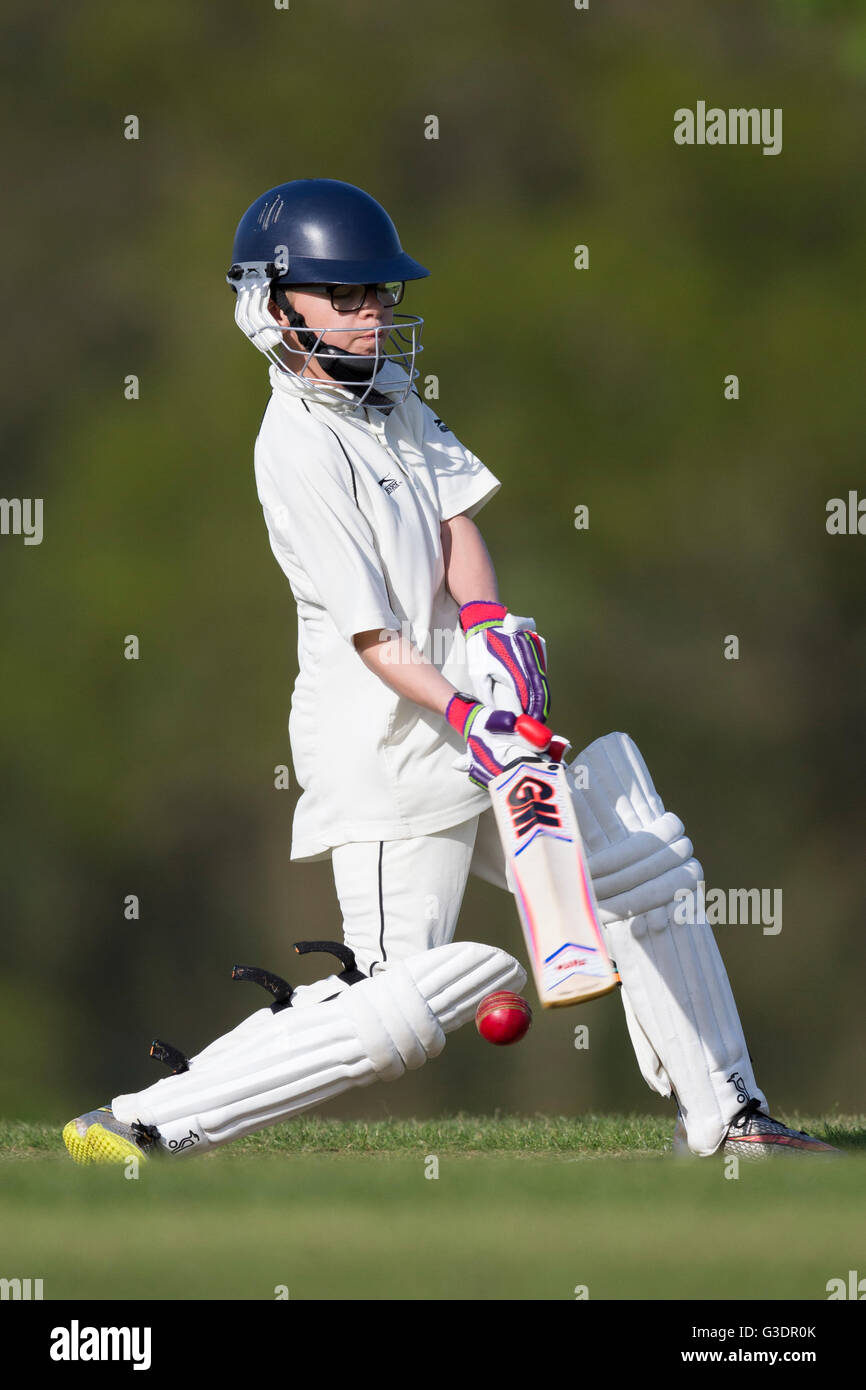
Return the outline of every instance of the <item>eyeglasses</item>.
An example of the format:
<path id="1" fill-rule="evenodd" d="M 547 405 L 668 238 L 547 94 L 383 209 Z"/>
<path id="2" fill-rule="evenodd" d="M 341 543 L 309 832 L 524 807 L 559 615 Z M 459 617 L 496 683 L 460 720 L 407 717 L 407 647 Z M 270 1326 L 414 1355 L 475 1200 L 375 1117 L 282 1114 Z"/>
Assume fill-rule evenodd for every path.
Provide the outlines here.
<path id="1" fill-rule="evenodd" d="M 329 296 L 332 307 L 336 310 L 350 312 L 359 310 L 366 301 L 368 290 L 374 290 L 382 307 L 394 307 L 402 301 L 405 287 L 405 282 L 381 282 L 376 284 L 320 284 L 300 285 L 294 287 L 308 293 Z"/>

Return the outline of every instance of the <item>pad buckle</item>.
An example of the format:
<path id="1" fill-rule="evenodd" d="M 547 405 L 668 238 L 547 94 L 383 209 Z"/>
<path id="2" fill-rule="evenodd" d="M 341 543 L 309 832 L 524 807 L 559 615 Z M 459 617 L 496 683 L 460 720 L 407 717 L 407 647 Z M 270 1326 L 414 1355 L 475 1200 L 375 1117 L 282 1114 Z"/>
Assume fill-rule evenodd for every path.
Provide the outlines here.
<path id="1" fill-rule="evenodd" d="M 274 1002 L 271 1006 L 271 1011 L 275 1013 L 291 1006 L 291 999 L 293 992 L 292 986 L 281 977 L 262 968 L 242 965 L 235 965 L 232 970 L 232 979 L 249 981 L 257 984 L 266 989 L 274 998 Z"/>
<path id="2" fill-rule="evenodd" d="M 148 1055 L 169 1067 L 174 1075 L 181 1074 L 189 1070 L 189 1061 L 181 1050 L 168 1043 L 155 1039 L 151 1045 Z"/>
<path id="3" fill-rule="evenodd" d="M 357 969 L 355 956 L 352 950 L 344 944 L 330 941 L 302 941 L 294 944 L 295 953 L 301 955 L 313 952 L 319 952 L 331 954 L 339 960 L 344 967 L 337 977 L 351 984 L 357 983 L 367 978 L 363 973 Z"/>

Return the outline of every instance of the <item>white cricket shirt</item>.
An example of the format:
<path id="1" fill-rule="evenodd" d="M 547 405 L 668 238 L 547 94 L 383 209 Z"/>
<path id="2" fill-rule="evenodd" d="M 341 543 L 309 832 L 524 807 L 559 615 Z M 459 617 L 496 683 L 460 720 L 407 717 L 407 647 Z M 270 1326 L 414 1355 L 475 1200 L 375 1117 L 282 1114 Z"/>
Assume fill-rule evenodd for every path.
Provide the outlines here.
<path id="1" fill-rule="evenodd" d="M 475 515 L 501 484 L 413 392 L 389 413 L 358 405 L 349 391 L 300 380 L 270 366 L 272 393 L 255 446 L 255 476 L 273 553 L 290 582 L 298 609 L 298 675 L 292 696 L 289 730 L 296 779 L 303 789 L 293 818 L 292 860 L 326 858 L 333 846 L 352 841 L 404 838 L 442 830 L 488 808 L 490 796 L 453 765 L 466 746 L 443 718 L 396 694 L 364 664 L 351 639 L 360 631 L 391 629 L 403 632 L 458 690 L 470 689 L 457 604 L 446 589 L 440 523 L 461 513 Z M 377 388 L 407 380 L 396 363 L 387 363 L 375 377 Z"/>

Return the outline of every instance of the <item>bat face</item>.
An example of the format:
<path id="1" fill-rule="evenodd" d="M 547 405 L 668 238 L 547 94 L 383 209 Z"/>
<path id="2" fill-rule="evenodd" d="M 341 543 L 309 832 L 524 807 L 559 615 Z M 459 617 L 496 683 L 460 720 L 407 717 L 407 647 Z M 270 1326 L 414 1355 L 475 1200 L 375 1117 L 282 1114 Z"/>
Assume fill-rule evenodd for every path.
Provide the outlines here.
<path id="1" fill-rule="evenodd" d="M 540 1000 L 547 1007 L 580 1002 L 611 991 L 619 982 L 619 976 L 607 955 L 564 764 L 528 759 L 505 771 L 488 784 Z"/>

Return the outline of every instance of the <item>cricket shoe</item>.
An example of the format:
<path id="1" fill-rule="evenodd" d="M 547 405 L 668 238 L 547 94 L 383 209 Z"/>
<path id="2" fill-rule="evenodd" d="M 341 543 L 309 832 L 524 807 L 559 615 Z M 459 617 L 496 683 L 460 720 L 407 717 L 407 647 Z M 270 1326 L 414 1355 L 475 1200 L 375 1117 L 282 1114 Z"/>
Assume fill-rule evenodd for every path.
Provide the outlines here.
<path id="1" fill-rule="evenodd" d="M 149 1151 L 160 1137 L 156 1127 L 144 1125 L 137 1121 L 130 1125 L 119 1121 L 113 1114 L 110 1106 L 103 1106 L 68 1122 L 62 1132 L 64 1142 L 73 1160 L 78 1164 L 97 1163 L 121 1163 L 131 1156 L 146 1159 Z"/>
<path id="2" fill-rule="evenodd" d="M 842 1151 L 802 1131 L 793 1130 L 760 1110 L 760 1102 L 752 1097 L 730 1124 L 724 1142 L 716 1152 L 725 1155 L 735 1154 L 746 1159 L 756 1159 L 779 1154 L 810 1153 L 824 1155 L 839 1155 Z M 677 1157 L 693 1157 L 688 1145 L 686 1131 L 680 1111 L 672 1140 L 672 1150 Z"/>

